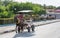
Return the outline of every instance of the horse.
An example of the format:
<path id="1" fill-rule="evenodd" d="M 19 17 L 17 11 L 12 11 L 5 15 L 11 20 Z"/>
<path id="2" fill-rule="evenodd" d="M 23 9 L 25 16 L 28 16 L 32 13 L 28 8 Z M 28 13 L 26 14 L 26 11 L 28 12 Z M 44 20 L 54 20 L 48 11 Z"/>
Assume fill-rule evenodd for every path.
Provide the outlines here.
<path id="1" fill-rule="evenodd" d="M 26 27 L 28 25 L 23 22 L 25 21 L 20 21 L 18 17 L 17 19 L 16 28 L 16 34 L 18 30 L 18 34 L 19 33 L 24 31 L 24 27 Z"/>

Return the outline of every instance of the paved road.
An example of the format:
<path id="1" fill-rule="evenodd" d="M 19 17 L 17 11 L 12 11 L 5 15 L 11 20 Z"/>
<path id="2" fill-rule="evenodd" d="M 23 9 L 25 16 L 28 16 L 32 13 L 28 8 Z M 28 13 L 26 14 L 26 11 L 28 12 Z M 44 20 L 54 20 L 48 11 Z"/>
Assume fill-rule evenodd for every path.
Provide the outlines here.
<path id="1" fill-rule="evenodd" d="M 0 27 L 0 34 L 3 33 L 7 32 L 5 31 L 10 31 L 14 30 L 16 25 L 14 24 L 9 24 L 5 25 L 0 25 L 3 27 Z M 56 22 L 60 22 L 60 19 L 55 19 L 57 20 L 51 20 L 43 21 L 33 22 L 33 23 L 35 26 L 48 24 Z"/>
<path id="2" fill-rule="evenodd" d="M 48 24 L 43 26 L 39 26 L 35 28 L 35 32 L 32 32 L 28 33 L 26 29 L 23 33 L 17 34 L 14 32 L 12 32 L 0 35 L 0 38 L 60 38 L 60 22 L 55 22 L 57 23 Z"/>

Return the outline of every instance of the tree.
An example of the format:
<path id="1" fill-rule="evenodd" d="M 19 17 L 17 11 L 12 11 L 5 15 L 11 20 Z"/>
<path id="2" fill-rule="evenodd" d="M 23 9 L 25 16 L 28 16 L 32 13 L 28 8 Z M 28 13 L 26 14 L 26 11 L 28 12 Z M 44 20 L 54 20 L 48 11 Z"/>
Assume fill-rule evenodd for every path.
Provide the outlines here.
<path id="1" fill-rule="evenodd" d="M 36 6 L 33 6 L 33 10 L 35 11 L 35 14 L 46 14 L 46 13 L 43 7 L 38 5 L 34 5 Z"/>
<path id="2" fill-rule="evenodd" d="M 23 10 L 33 10 L 34 12 L 34 14 L 45 14 L 46 13 L 43 7 L 44 6 L 42 6 L 38 4 L 28 3 L 30 2 L 22 3 L 14 2 L 11 0 L 4 0 L 3 3 L 3 5 L 0 5 L 0 16 L 4 17 L 6 18 L 7 16 L 8 18 L 13 16 L 11 15 L 13 15 L 17 12 Z"/>
<path id="3" fill-rule="evenodd" d="M 56 7 L 51 5 L 46 7 L 49 9 L 55 9 Z"/>
<path id="4" fill-rule="evenodd" d="M 55 9 L 60 9 L 60 6 L 59 6 Z"/>

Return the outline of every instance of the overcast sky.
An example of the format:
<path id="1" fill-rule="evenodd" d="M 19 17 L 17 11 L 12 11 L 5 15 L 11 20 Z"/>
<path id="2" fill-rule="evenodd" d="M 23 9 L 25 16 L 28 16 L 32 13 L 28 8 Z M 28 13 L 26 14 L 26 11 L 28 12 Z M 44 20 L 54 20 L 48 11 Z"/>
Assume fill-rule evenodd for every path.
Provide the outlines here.
<path id="1" fill-rule="evenodd" d="M 30 2 L 40 4 L 44 5 L 42 4 L 51 5 L 56 6 L 60 6 L 60 0 L 16 0 L 14 1 L 23 2 Z"/>

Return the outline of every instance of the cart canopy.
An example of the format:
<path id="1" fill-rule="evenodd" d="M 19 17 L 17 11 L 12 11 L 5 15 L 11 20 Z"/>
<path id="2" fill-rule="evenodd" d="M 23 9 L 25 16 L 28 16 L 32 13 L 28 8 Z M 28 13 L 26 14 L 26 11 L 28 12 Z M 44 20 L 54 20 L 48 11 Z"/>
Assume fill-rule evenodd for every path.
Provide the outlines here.
<path id="1" fill-rule="evenodd" d="M 20 13 L 24 14 L 33 13 L 35 11 L 31 10 L 21 10 L 23 11 L 18 11 L 17 14 L 22 14 Z"/>

